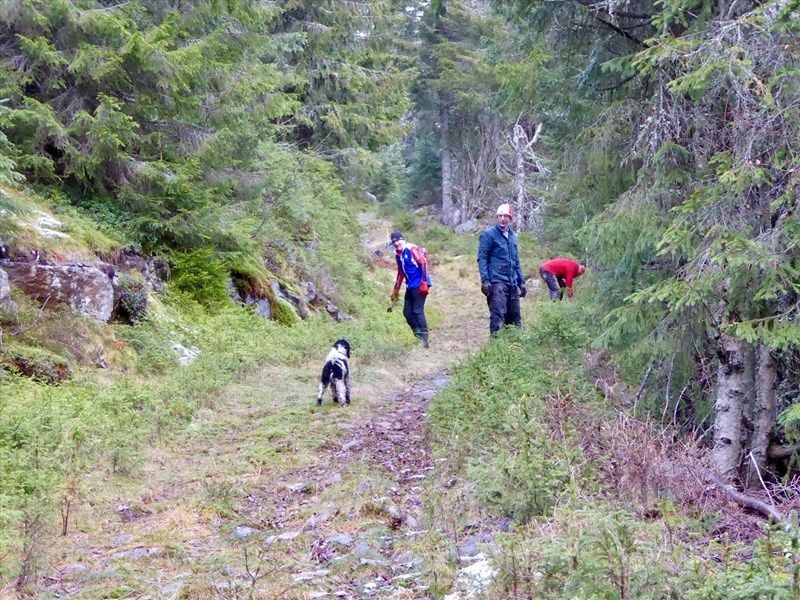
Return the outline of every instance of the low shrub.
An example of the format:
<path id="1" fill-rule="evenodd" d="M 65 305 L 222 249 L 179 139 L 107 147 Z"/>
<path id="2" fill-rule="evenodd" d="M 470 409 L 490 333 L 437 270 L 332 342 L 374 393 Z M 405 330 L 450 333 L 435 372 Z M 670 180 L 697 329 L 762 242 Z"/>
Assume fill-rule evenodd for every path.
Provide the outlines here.
<path id="1" fill-rule="evenodd" d="M 227 292 L 228 272 L 222 261 L 217 258 L 212 249 L 206 248 L 187 252 L 176 252 L 172 259 L 172 276 L 169 283 L 171 291 L 179 292 L 196 302 L 205 307 L 213 307 L 232 302 Z"/>
<path id="2" fill-rule="evenodd" d="M 117 285 L 120 296 L 119 301 L 118 317 L 130 324 L 138 322 L 144 319 L 146 314 L 148 303 L 149 288 L 143 277 L 135 271 L 131 271 L 126 273 L 120 273 L 117 277 Z"/>
<path id="3" fill-rule="evenodd" d="M 72 369 L 68 361 L 61 357 L 44 349 L 25 346 L 13 343 L 9 343 L 0 347 L 0 366 L 17 374 L 32 378 L 53 385 L 61 382 L 71 377 Z"/>

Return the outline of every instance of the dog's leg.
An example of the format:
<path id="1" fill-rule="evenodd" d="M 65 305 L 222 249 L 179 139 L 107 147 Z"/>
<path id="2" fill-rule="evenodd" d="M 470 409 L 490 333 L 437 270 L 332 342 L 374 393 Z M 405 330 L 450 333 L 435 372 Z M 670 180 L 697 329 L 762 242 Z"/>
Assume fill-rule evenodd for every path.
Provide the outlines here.
<path id="1" fill-rule="evenodd" d="M 320 381 L 319 388 L 317 398 L 317 404 L 318 406 L 322 404 L 323 396 L 325 389 L 327 386 L 321 382 Z"/>
<path id="2" fill-rule="evenodd" d="M 336 385 L 335 390 L 337 402 L 343 404 L 347 401 L 346 399 L 344 381 L 337 379 L 335 385 Z"/>
<path id="3" fill-rule="evenodd" d="M 350 396 L 351 392 L 350 377 L 349 368 L 344 378 L 346 396 L 345 397 L 345 403 L 349 405 L 351 401 L 351 397 Z"/>

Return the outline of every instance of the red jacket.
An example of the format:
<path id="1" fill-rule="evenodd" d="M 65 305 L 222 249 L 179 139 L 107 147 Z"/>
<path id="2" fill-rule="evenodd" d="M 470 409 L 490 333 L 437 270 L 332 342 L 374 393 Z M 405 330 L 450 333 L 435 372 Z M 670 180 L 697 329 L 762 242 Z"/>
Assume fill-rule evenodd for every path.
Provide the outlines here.
<path id="1" fill-rule="evenodd" d="M 565 287 L 571 290 L 573 284 L 573 280 L 578 277 L 579 263 L 573 260 L 562 258 L 557 258 L 541 264 L 540 268 L 554 275 L 558 278 L 563 279 L 565 283 Z"/>

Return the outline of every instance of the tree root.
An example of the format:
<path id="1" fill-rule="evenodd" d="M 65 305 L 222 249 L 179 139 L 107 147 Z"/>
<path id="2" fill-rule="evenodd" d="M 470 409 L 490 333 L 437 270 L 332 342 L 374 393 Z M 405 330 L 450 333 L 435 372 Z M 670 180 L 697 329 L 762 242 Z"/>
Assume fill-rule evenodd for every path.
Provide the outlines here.
<path id="1" fill-rule="evenodd" d="M 738 491 L 731 485 L 726 483 L 713 473 L 707 471 L 707 478 L 722 490 L 733 500 L 742 506 L 757 511 L 770 518 L 775 522 L 781 524 L 787 532 L 791 529 L 791 524 L 775 507 L 755 498 L 742 493 Z"/>

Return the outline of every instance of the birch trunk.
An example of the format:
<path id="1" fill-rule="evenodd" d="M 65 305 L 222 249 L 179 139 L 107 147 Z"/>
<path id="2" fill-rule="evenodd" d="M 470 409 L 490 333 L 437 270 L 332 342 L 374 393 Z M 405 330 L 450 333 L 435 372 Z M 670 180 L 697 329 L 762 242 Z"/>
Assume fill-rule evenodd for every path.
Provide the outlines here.
<path id="1" fill-rule="evenodd" d="M 515 163 L 514 186 L 516 201 L 516 205 L 518 208 L 524 206 L 526 195 L 526 183 L 525 162 L 525 158 L 521 151 L 516 151 Z"/>
<path id="2" fill-rule="evenodd" d="M 735 478 L 740 468 L 743 406 L 746 394 L 746 386 L 744 360 L 745 342 L 735 337 L 723 335 L 719 341 L 718 354 L 719 358 L 717 392 L 714 408 L 715 415 L 712 460 L 714 470 L 723 479 L 729 482 Z"/>
<path id="3" fill-rule="evenodd" d="M 760 487 L 759 470 L 763 473 L 766 463 L 767 451 L 776 417 L 776 396 L 775 392 L 776 372 L 775 364 L 770 349 L 762 344 L 759 344 L 756 354 L 756 398 L 753 417 L 754 429 L 752 439 L 751 450 L 755 464 L 752 460 L 748 462 L 746 482 L 747 487 L 754 489 Z"/>

